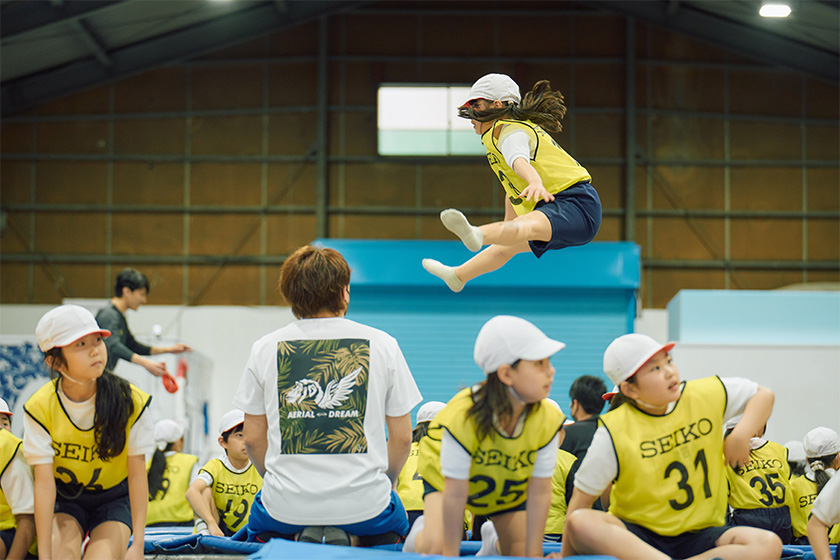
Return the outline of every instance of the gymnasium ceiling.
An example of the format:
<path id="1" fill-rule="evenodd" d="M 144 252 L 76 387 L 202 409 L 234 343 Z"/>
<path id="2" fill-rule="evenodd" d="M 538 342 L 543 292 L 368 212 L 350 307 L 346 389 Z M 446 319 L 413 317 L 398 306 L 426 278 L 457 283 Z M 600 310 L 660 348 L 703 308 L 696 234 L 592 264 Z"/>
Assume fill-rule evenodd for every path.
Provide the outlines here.
<path id="1" fill-rule="evenodd" d="M 421 7 L 426 10 L 460 7 L 474 10 L 475 2 L 414 1 L 334 0 L 234 0 L 227 2 L 199 0 L 0 0 L 0 109 L 4 117 L 63 96 L 162 66 L 196 57 L 331 14 L 364 10 L 385 5 L 395 10 Z M 537 1 L 511 0 L 497 3 L 490 0 L 479 0 L 482 6 L 501 9 L 556 10 L 559 5 L 624 14 L 739 53 L 779 68 L 791 69 L 836 84 L 840 79 L 840 3 L 832 0 L 788 0 L 794 12 L 785 20 L 768 20 L 757 15 L 761 0 L 552 0 Z"/>

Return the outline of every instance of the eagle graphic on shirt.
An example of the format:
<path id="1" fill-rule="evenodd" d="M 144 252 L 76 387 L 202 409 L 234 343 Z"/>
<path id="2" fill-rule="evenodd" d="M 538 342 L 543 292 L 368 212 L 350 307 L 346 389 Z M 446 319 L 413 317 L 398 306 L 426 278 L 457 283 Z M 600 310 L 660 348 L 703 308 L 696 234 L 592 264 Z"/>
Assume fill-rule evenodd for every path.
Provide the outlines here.
<path id="1" fill-rule="evenodd" d="M 279 423 L 281 438 L 281 452 L 285 454 L 329 454 L 362 453 L 368 451 L 364 423 L 368 394 L 370 343 L 367 339 L 328 339 L 324 340 L 296 340 L 279 342 L 277 349 L 277 380 Z"/>

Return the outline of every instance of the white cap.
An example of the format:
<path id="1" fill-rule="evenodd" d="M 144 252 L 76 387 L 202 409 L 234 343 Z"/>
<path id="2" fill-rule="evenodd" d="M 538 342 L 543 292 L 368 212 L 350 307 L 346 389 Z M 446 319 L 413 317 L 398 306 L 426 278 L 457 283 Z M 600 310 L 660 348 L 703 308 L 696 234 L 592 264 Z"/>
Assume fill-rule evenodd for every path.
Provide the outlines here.
<path id="1" fill-rule="evenodd" d="M 433 420 L 437 413 L 445 407 L 445 403 L 438 401 L 430 401 L 423 404 L 418 411 L 417 416 L 417 423 L 425 422 Z"/>
<path id="2" fill-rule="evenodd" d="M 492 102 L 498 100 L 504 102 L 513 102 L 517 104 L 521 101 L 519 87 L 514 80 L 505 74 L 492 73 L 484 76 L 477 80 L 472 86 L 470 90 L 469 97 L 461 106 L 468 105 L 470 101 L 478 99 L 484 99 Z"/>
<path id="3" fill-rule="evenodd" d="M 788 462 L 801 462 L 805 461 L 806 457 L 803 443 L 798 440 L 791 440 L 784 445 L 788 450 Z"/>
<path id="4" fill-rule="evenodd" d="M 103 338 L 111 335 L 110 331 L 100 328 L 91 312 L 79 305 L 62 305 L 52 309 L 42 316 L 36 327 L 36 333 L 40 349 L 45 352 L 53 348 L 66 346 L 79 339 L 90 334 L 99 333 Z"/>
<path id="5" fill-rule="evenodd" d="M 219 434 L 221 435 L 229 431 L 244 422 L 244 412 L 237 409 L 232 409 L 223 415 L 219 427 Z"/>
<path id="6" fill-rule="evenodd" d="M 828 456 L 840 453 L 840 436 L 832 429 L 825 427 L 818 427 L 808 432 L 803 439 L 803 445 L 806 458 L 814 458 Z"/>
<path id="7" fill-rule="evenodd" d="M 157 422 L 154 426 L 154 438 L 157 443 L 172 443 L 177 441 L 183 436 L 185 431 L 183 426 L 177 421 L 169 419 L 164 419 Z"/>
<path id="8" fill-rule="evenodd" d="M 13 415 L 8 404 L 4 399 L 0 398 L 0 414 L 5 414 L 11 416 Z"/>
<path id="9" fill-rule="evenodd" d="M 618 337 L 609 345 L 604 354 L 603 361 L 604 372 L 613 383 L 617 385 L 631 377 L 652 357 L 660 351 L 669 352 L 676 344 L 672 342 L 662 345 L 649 336 L 636 333 L 632 333 Z"/>
<path id="10" fill-rule="evenodd" d="M 474 349 L 474 359 L 477 365 L 487 374 L 496 372 L 501 365 L 513 363 L 520 359 L 531 360 L 541 360 L 551 356 L 565 347 L 564 343 L 549 338 L 538 328 L 526 320 L 511 316 L 496 316 L 485 323 L 477 337 Z"/>
<path id="11" fill-rule="evenodd" d="M 602 399 L 605 401 L 610 401 L 619 391 L 617 385 L 614 385 L 611 391 L 605 392 L 607 393 L 602 394 Z"/>

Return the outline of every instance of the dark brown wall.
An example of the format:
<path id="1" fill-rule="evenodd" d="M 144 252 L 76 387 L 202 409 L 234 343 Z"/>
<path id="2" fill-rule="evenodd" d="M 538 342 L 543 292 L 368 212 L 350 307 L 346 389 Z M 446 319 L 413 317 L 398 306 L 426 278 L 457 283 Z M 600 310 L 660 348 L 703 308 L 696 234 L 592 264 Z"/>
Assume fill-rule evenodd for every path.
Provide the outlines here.
<path id="1" fill-rule="evenodd" d="M 635 49 L 626 52 L 628 24 L 623 17 L 572 12 L 525 10 L 477 15 L 475 10 L 402 10 L 400 2 L 370 13 L 349 14 L 306 25 L 183 64 L 160 69 L 68 97 L 3 121 L 0 201 L 8 219 L 0 243 L 0 303 L 48 303 L 67 297 L 107 297 L 116 272 L 126 264 L 142 269 L 152 280 L 152 304 L 273 304 L 281 301 L 274 288 L 278 265 L 289 251 L 320 236 L 389 239 L 452 239 L 435 216 L 442 207 L 460 207 L 480 221 L 502 216 L 502 192 L 482 158 L 383 158 L 376 155 L 376 91 L 382 82 L 468 83 L 490 70 L 510 73 L 524 90 L 543 77 L 566 95 L 569 112 L 559 140 L 592 174 L 606 212 L 597 241 L 627 240 L 627 218 L 635 219 L 630 236 L 641 245 L 644 259 L 642 301 L 646 307 L 663 307 L 682 288 L 772 289 L 794 283 L 840 281 L 840 175 L 838 171 L 838 87 L 791 72 L 775 70 L 714 47 L 638 23 L 633 25 Z M 627 209 L 625 160 L 627 114 L 635 115 L 634 202 Z M 324 63 L 328 106 L 325 121 L 327 159 L 319 166 L 319 60 Z M 319 231 L 318 183 L 326 177 L 324 231 Z M 626 90 L 628 63 L 635 81 L 635 106 Z M 326 25 L 325 51 L 321 53 L 321 25 Z"/>

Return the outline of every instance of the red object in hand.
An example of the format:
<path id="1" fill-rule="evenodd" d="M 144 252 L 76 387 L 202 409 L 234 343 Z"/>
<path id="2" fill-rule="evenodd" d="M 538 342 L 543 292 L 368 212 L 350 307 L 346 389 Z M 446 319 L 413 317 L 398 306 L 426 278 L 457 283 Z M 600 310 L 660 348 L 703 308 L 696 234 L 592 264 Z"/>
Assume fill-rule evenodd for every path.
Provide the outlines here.
<path id="1" fill-rule="evenodd" d="M 178 391 L 178 385 L 174 377 L 170 373 L 165 373 L 162 377 L 162 381 L 165 388 L 169 393 L 174 393 Z"/>

